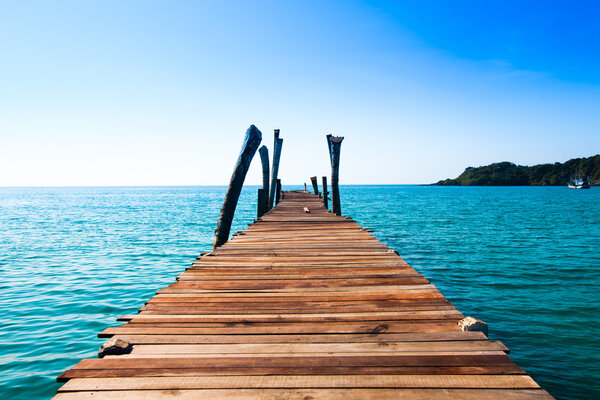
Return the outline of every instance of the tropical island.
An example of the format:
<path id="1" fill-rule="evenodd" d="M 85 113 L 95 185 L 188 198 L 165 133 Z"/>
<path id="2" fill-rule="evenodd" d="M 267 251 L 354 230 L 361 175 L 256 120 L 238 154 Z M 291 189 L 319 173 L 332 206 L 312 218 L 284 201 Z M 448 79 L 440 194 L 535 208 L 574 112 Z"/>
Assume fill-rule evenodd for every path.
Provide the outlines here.
<path id="1" fill-rule="evenodd" d="M 576 175 L 588 177 L 592 185 L 600 185 L 600 154 L 585 158 L 575 158 L 563 163 L 543 164 L 528 166 L 517 165 L 506 161 L 478 167 L 467 167 L 461 175 L 454 179 L 441 180 L 433 185 L 450 186 L 558 186 L 567 185 L 570 178 Z"/>

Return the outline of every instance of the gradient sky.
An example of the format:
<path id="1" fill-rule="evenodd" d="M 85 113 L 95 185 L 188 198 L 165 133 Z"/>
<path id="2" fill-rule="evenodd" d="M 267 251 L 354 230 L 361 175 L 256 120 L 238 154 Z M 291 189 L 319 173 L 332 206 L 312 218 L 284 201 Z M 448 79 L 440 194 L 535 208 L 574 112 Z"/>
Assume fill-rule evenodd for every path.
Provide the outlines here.
<path id="1" fill-rule="evenodd" d="M 507 160 L 527 165 L 593 155 L 600 152 L 600 2 L 504 1 L 210 1 L 0 1 L 0 186 L 59 185 L 174 185 L 227 184 L 246 129 L 253 123 L 263 132 L 263 142 L 272 150 L 273 128 L 280 128 L 284 141 L 280 172 L 284 185 L 309 182 L 308 176 L 329 174 L 326 133 L 343 136 L 340 183 L 428 183 L 457 175 L 467 167 Z M 246 183 L 260 184 L 260 163 L 257 155 Z"/>

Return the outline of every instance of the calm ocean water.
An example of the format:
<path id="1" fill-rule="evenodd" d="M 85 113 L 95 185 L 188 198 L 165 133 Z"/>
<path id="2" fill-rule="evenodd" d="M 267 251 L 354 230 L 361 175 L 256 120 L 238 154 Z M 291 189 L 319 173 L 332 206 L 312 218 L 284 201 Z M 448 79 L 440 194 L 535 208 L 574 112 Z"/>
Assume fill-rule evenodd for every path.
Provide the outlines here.
<path id="1" fill-rule="evenodd" d="M 377 238 L 398 251 L 416 269 L 426 275 L 461 312 L 484 320 L 490 325 L 490 338 L 502 340 L 512 351 L 511 357 L 558 399 L 599 399 L 600 395 L 600 188 L 578 191 L 560 187 L 494 187 L 346 186 L 341 188 L 343 212 L 372 230 Z M 176 274 L 191 264 L 200 252 L 209 250 L 225 187 L 155 188 L 0 188 L 0 311 L 4 316 L 0 333 L 0 391 L 2 398 L 49 399 L 57 390 L 56 376 L 84 357 L 94 357 L 102 340 L 95 335 L 106 327 L 119 325 L 114 318 L 135 311 L 158 289 L 174 281 Z M 244 229 L 255 216 L 256 187 L 249 187 L 242 193 L 232 231 Z"/>

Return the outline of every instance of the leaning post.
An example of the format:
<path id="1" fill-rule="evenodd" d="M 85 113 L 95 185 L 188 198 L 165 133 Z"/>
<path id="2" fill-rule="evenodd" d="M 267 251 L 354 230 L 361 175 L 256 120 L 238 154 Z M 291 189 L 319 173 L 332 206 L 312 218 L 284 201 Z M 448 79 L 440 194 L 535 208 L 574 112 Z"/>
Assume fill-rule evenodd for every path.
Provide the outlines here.
<path id="1" fill-rule="evenodd" d="M 268 148 L 264 145 L 260 147 L 259 152 L 261 158 L 262 168 L 262 176 L 263 180 L 262 195 L 259 191 L 258 206 L 258 211 L 257 216 L 259 218 L 268 211 L 269 180 L 269 163 Z"/>
<path id="2" fill-rule="evenodd" d="M 262 133 L 252 124 L 248 130 L 247 129 L 241 152 L 234 168 L 220 213 L 216 230 L 215 231 L 215 240 L 213 246 L 213 250 L 222 245 L 228 240 L 232 221 L 245 178 L 252 160 L 262 139 Z"/>
<path id="3" fill-rule="evenodd" d="M 268 209 L 270 210 L 274 206 L 276 187 L 278 172 L 280 157 L 282 148 L 283 140 L 279 138 L 280 129 L 274 129 L 274 148 L 271 179 L 271 183 L 269 195 L 269 202 Z"/>
<path id="4" fill-rule="evenodd" d="M 323 202 L 326 209 L 328 209 L 328 194 L 329 194 L 327 190 L 327 180 L 326 176 L 323 176 L 322 179 L 322 184 L 323 198 Z"/>
<path id="5" fill-rule="evenodd" d="M 314 177 L 310 177 L 310 181 L 311 180 L 314 192 L 315 195 L 319 195 L 317 180 L 317 178 L 315 175 Z"/>
<path id="6" fill-rule="evenodd" d="M 331 135 L 327 135 L 327 139 L 329 151 L 332 170 L 331 182 L 332 200 L 332 212 L 337 215 L 341 215 L 341 209 L 339 191 L 339 167 L 341 144 L 344 138 L 345 137 L 336 137 Z"/>

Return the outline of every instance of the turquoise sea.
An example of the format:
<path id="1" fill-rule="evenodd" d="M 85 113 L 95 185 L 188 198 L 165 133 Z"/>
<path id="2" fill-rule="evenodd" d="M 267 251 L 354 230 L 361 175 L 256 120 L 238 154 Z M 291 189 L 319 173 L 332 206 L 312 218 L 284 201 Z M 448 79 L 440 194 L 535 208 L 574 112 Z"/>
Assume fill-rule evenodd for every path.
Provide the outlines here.
<path id="1" fill-rule="evenodd" d="M 459 310 L 488 322 L 491 337 L 502 341 L 512 350 L 511 357 L 558 399 L 600 399 L 600 188 L 576 191 L 561 187 L 441 187 L 419 186 L 342 186 L 342 212 L 354 218 L 388 246 L 396 249 L 414 268 L 426 275 Z M 116 316 L 135 312 L 158 289 L 174 281 L 176 274 L 189 266 L 200 252 L 209 250 L 225 187 L 121 187 L 117 188 L 0 188 L 0 311 L 3 315 L 0 333 L 0 392 L 5 399 L 50 399 L 57 390 L 56 376 L 84 357 L 94 357 L 102 340 L 95 337 L 104 327 L 117 325 Z M 244 229 L 256 214 L 256 187 L 247 187 L 241 197 L 232 231 Z"/>

